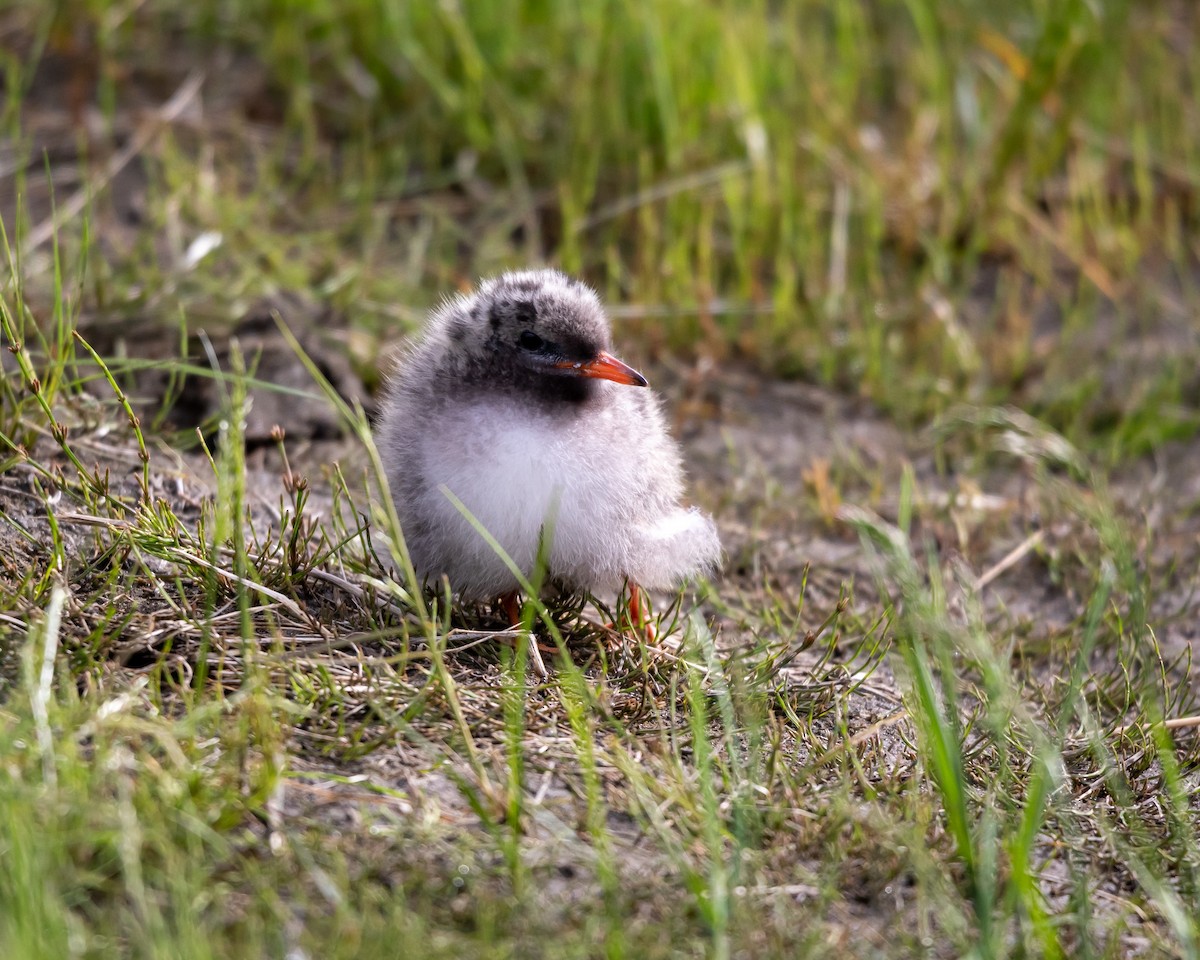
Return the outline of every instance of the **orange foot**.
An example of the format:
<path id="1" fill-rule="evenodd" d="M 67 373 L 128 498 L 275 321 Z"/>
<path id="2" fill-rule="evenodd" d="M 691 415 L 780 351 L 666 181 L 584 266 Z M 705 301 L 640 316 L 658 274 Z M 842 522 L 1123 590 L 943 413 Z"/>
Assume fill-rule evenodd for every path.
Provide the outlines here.
<path id="1" fill-rule="evenodd" d="M 652 612 L 650 608 L 649 598 L 638 584 L 628 581 L 630 593 L 627 609 L 627 622 L 635 634 L 647 644 L 656 644 L 658 639 L 657 627 L 652 618 Z"/>

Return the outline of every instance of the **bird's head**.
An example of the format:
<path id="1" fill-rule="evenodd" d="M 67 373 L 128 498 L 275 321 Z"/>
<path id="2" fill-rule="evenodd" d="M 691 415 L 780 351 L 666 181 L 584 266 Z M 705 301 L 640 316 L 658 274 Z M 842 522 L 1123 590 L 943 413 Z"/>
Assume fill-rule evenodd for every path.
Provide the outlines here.
<path id="1" fill-rule="evenodd" d="M 593 290 L 553 269 L 507 273 L 483 282 L 475 293 L 461 297 L 445 305 L 433 322 L 445 339 L 449 376 L 461 378 L 466 384 L 486 384 L 506 389 L 527 390 L 549 399 L 585 400 L 603 380 L 631 386 L 647 386 L 644 376 L 610 354 L 610 324 Z"/>

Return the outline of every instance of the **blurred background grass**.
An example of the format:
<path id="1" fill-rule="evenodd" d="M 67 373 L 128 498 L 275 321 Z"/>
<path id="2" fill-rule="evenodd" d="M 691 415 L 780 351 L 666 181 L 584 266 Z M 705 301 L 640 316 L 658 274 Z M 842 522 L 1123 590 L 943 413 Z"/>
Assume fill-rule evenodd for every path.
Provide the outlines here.
<path id="1" fill-rule="evenodd" d="M 732 358 L 863 394 L 901 419 L 918 423 L 959 401 L 1020 404 L 1085 446 L 1118 458 L 1194 432 L 1198 421 L 1196 191 L 1200 176 L 1200 121 L 1195 100 L 1200 19 L 1193 4 L 1108 2 L 720 2 L 603 0 L 412 3 L 245 0 L 237 2 L 6 2 L 1 6 L 4 146 L 0 209 L 13 236 L 47 217 L 51 192 L 88 191 L 91 234 L 67 221 L 60 241 L 88 264 L 76 309 L 90 315 L 174 324 L 182 311 L 197 325 L 229 321 L 253 296 L 280 289 L 308 291 L 346 316 L 368 379 L 376 374 L 377 343 L 411 327 L 438 296 L 502 267 L 544 261 L 583 275 L 602 291 L 644 352 Z M 191 71 L 203 72 L 201 93 L 122 175 L 105 184 L 96 172 L 147 125 L 147 110 L 165 101 Z M 200 234 L 221 238 L 199 270 L 186 253 Z"/>

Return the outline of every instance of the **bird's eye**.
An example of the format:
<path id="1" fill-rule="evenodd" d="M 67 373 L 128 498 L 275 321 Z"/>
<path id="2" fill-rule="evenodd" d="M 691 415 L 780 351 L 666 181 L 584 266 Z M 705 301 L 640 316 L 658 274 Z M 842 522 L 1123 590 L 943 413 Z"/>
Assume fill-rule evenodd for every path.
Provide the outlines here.
<path id="1" fill-rule="evenodd" d="M 530 331 L 524 331 L 519 338 L 518 343 L 521 348 L 531 351 L 535 351 L 539 350 L 544 346 L 544 342 L 542 338 Z"/>

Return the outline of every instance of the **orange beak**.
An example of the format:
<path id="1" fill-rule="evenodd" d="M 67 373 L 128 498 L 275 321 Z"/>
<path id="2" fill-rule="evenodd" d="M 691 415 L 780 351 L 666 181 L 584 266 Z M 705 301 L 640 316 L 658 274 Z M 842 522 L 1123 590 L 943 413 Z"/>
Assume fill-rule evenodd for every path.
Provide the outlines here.
<path id="1" fill-rule="evenodd" d="M 605 352 L 600 352 L 595 359 L 584 361 L 562 361 L 554 364 L 555 367 L 567 373 L 581 377 L 609 380 L 620 384 L 643 387 L 648 386 L 648 382 L 644 376 L 627 364 Z"/>

